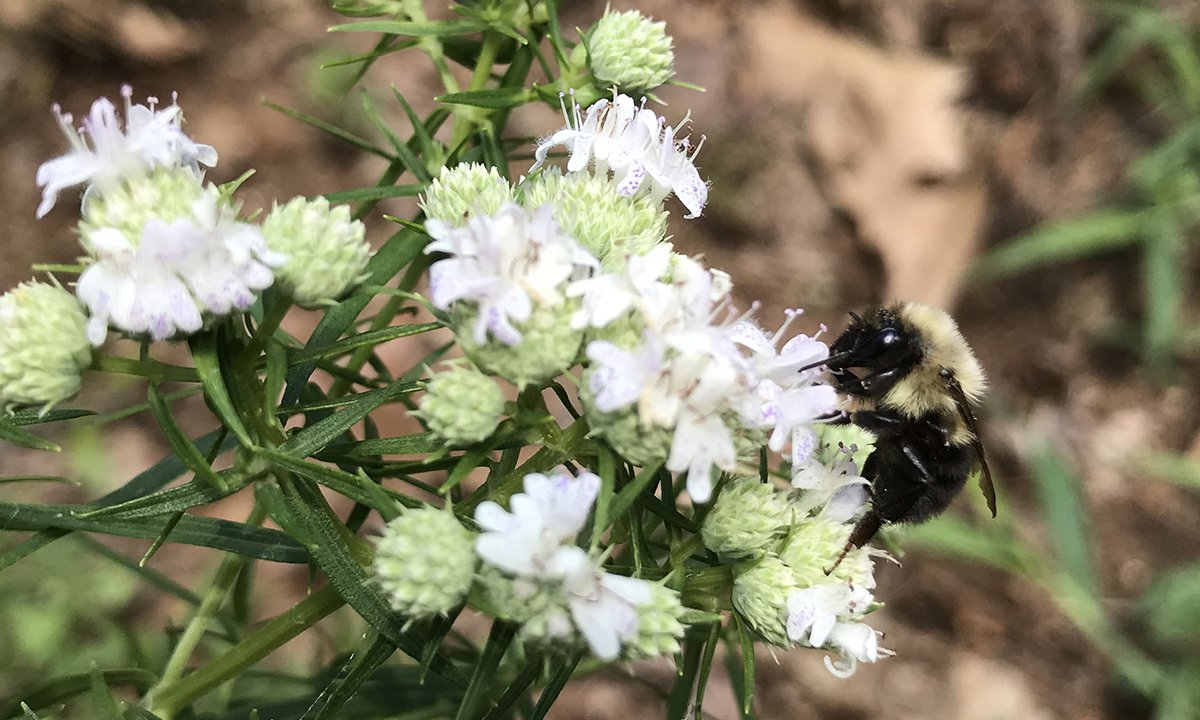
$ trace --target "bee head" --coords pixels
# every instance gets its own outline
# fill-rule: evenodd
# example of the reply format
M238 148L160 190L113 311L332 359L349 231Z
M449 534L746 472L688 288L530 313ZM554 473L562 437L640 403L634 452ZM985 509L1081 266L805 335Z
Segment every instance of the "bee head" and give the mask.
M889 387L919 364L923 355L919 334L905 322L893 308L882 308L864 317L851 313L852 322L830 347L830 355L825 364L840 385L861 385L866 394L872 394L871 377L875 376ZM859 374L849 372L853 367L866 371Z

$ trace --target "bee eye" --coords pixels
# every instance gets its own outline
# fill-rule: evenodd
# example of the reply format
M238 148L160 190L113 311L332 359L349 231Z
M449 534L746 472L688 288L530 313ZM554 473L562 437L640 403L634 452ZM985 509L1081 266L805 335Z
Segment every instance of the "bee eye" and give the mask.
M897 345L901 342L901 336L895 329L887 328L872 337L863 349L863 355L867 357L876 358L882 355Z

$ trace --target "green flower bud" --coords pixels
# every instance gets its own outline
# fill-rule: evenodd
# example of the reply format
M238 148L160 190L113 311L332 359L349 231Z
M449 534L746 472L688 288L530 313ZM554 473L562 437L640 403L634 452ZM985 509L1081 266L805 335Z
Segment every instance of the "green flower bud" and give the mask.
M504 620L522 625L518 638L524 643L543 648L561 648L564 643L575 645L580 640L561 589L553 583L545 585L526 578L513 578L493 566L482 563L477 574L478 594L473 594L474 605L482 612Z
M547 203L552 204L554 217L566 232L599 259L605 272L623 271L627 256L643 254L655 245L665 240L667 214L661 203L644 196L634 199L618 195L613 182L606 177L584 172L563 175L558 168L550 168L531 180L525 187L524 206L533 209Z
M542 385L573 366L577 360L584 330L571 329L571 316L579 308L579 301L572 299L556 304L534 304L530 317L526 322L515 325L523 337L517 345L508 345L489 337L482 345L475 342L473 332L476 323L477 311L472 303L462 302L456 304L452 322L459 342L467 355L480 369L498 376L522 389L530 385Z
M88 240L94 231L101 228L115 228L121 232L135 248L139 245L147 220L156 219L168 224L175 219L193 217L193 206L205 192L202 179L188 168L161 166L147 174L128 177L119 185L99 195L89 196L84 206L79 228L82 243L89 252L94 251Z
M411 509L388 523L377 545L374 566L376 577L395 610L404 615L416 619L447 613L463 600L473 581L477 559L473 548L474 536L449 511L431 507Z
M733 605L755 632L772 645L788 648L791 644L787 634L787 598L798 588L792 570L775 556L767 556L753 564L736 571L731 598Z
M269 249L287 256L283 266L275 269L276 283L289 292L296 303L302 306L313 306L334 302L364 279L364 270L371 256L371 248L364 240L365 230L361 222L352 219L348 205L331 208L328 199L296 197L283 206L275 206L262 224L262 233Z
M466 163L442 169L440 174L427 188L421 207L428 218L438 219L457 227L465 224L466 219L476 212L486 216L494 215L503 204L513 200L513 191L507 180L501 176L497 169L477 163Z
M470 367L457 367L434 374L426 386L426 393L419 403L419 410L415 413L425 421L431 431L443 438L452 446L465 446L484 440L494 432L502 417L505 400L502 390L493 379Z
M785 533L793 517L786 493L777 491L771 484L748 478L735 478L726 483L715 503L705 518L701 533L705 545L716 552L731 557L745 557L763 552L771 542Z
M622 90L636 93L651 90L671 80L674 76L674 56L671 37L666 33L664 22L655 22L635 11L607 12L593 27L588 35L587 44L590 67L598 85L607 87L614 85Z
M81 373L91 362L91 347L86 334L86 318L79 302L72 294L58 286L35 282L27 282L0 296L0 406L43 405L46 409L76 394L80 389Z
M680 641L686 629L679 619L684 610L678 593L658 583L651 583L652 595L651 599L637 607L638 619L638 632L623 648L624 656L629 659L650 659L673 654L679 651Z
M868 548L852 549L830 575L826 575L825 570L831 568L843 549L852 529L851 525L836 522L817 516L794 525L785 545L778 556L792 571L798 587L805 588L835 582L842 582L869 587L873 587L873 565Z

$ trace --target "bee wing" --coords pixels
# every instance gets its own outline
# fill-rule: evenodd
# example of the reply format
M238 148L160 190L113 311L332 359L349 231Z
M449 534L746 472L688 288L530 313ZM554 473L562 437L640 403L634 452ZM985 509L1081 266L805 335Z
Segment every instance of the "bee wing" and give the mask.
M978 429L977 422L966 395L953 372L944 367L942 373L947 389L954 401L960 417L974 437L973 445L981 467L979 484L993 518L997 515L996 496L992 477Z

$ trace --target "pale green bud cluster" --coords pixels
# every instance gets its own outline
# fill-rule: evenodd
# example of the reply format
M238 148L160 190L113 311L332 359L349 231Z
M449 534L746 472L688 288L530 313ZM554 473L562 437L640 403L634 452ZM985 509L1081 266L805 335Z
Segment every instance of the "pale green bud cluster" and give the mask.
M641 255L665 239L668 213L663 209L662 204L647 197L630 198L619 195L612 181L605 177L587 173L562 174L558 168L549 168L524 185L524 206L532 209L551 202L555 218L567 233L599 259L605 272L618 272L624 269L627 258L631 255Z
M787 600L791 593L799 589L792 569L776 556L768 555L751 564L736 570L731 599L734 606L760 637L775 645L785 647L791 644L787 634Z
M504 203L513 201L513 191L507 180L495 168L476 163L465 163L450 167L444 167L427 189L421 205L426 217L443 221L457 227L463 225L470 216L477 213L486 216L494 215Z
M869 552L866 548L852 549L830 575L826 575L825 570L832 567L834 561L842 551L851 531L851 526L817 516L794 525L783 549L779 553L780 559L792 569L798 586L802 588L811 587L832 582L844 582L855 585L871 585L873 567Z
M27 282L0 296L0 406L41 405L48 408L76 394L80 389L81 373L91 362L91 347L86 334L86 318L78 299L59 286L35 282Z
M365 240L365 229L360 221L352 220L349 206L331 207L328 200L320 197L312 199L297 197L282 206L275 206L262 224L262 231L267 247L288 257L283 265L275 269L276 283L288 291L296 303L302 306L313 306L334 302L364 279L364 271L371 256L371 248Z
M537 647L551 649L556 647L560 649L565 645L576 645L581 639L570 617L570 611L561 590L551 586L544 586L536 581L523 578L514 578L484 562L477 575L477 583L482 601L481 608L496 617L521 625L518 637L523 643Z
M486 439L494 432L502 418L505 400L503 392L495 381L472 367L457 367L434 374L426 386L426 391L415 414L424 420L432 432L443 438L452 446L465 446Z
M788 530L793 515L787 494L776 490L771 484L748 478L734 478L726 484L705 518L702 530L702 538L706 546L716 552L729 557L745 557L762 553Z
M675 654L680 650L680 641L686 629L685 625L679 619L684 610L678 593L658 583L651 583L652 596L649 601L638 606L638 633L624 645L623 652L628 659L650 659Z
M621 90L633 93L649 91L671 80L674 76L674 56L671 37L666 33L665 23L653 21L634 10L623 12L608 12L599 19L588 34L587 43L590 67L598 86L605 87L616 85Z
M557 304L534 304L529 319L517 326L523 338L518 344L510 346L489 336L483 344L476 343L471 331L475 325L477 311L471 303L458 303L455 308L453 327L460 329L456 336L465 353L479 368L502 378L523 389L527 386L544 384L573 366L577 360L584 333L571 327L571 317L578 308L578 300L567 300Z
M463 601L473 581L477 562L473 547L474 537L448 510L425 507L410 510L389 522L376 547L374 570L379 583L397 612L413 619L425 618L447 613Z
M674 434L673 428L643 424L638 414L636 404L616 412L606 413L597 409L588 381L593 370L585 370L580 388L581 403L590 428L599 435L622 457L635 465L643 467L665 461L669 454Z
M153 219L168 223L176 219L192 217L194 204L206 193L200 178L188 168L161 166L146 174L130 176L120 184L100 195L89 195L84 205L79 227L82 243L90 250L89 238L94 231L101 228L114 228L120 231L135 248L140 244L144 227L149 220Z

